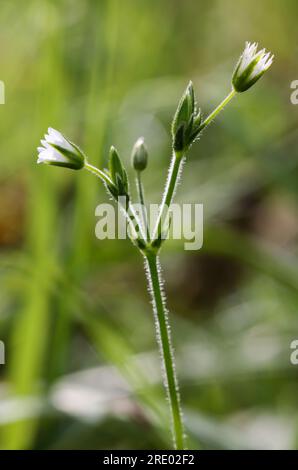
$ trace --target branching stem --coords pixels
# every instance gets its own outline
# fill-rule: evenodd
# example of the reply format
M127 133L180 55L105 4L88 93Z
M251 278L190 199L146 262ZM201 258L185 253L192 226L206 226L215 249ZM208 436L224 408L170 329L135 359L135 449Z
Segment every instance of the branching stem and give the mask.
M171 413L173 438L175 448L181 450L185 449L185 439L177 376L176 375L175 366L168 315L162 288L163 286L159 264L158 252L162 241L162 227L165 217L174 197L175 192L180 175L183 162L185 156L185 152L177 152L173 151L173 155L162 201L160 207L157 221L151 243L150 242L150 233L147 221L144 193L140 172L137 172L137 186L140 203L142 207L142 213L144 232L139 220L129 199L126 208L122 205L128 219L133 226L136 221L139 227L138 241L143 244L143 249L139 247L145 257L149 284L154 310L157 337L164 371L164 382L169 402ZM237 93L234 88L227 96L201 124L200 131L207 127L213 120L224 108ZM106 173L91 165L86 162L85 168L93 173L97 176L107 185L114 184ZM160 244L154 245L160 239Z
M121 202L121 206L124 212L133 233L133 238L135 238L144 246L146 246L146 238L144 234L142 229L142 225L136 213L132 204L131 203L130 199L127 199L127 206ZM84 168L90 172L96 175L106 185L113 185L111 178L103 171L92 165L86 162ZM135 228L136 224L139 230L138 229L138 233Z
M162 224L165 219L166 214L172 202L179 179L181 167L184 157L183 153L173 151L173 154L171 164L167 181L162 201L160 208L157 222L155 228L153 237L153 241L157 239L161 236L162 230ZM209 125L214 119L225 107L237 93L233 88L231 91L225 98L208 116L202 123L200 127L201 131Z

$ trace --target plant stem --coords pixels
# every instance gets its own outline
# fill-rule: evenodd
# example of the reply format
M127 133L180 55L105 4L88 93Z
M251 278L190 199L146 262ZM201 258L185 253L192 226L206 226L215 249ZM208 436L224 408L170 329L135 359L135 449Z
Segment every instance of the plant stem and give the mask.
M90 172L94 174L101 179L104 183L108 184L113 185L113 183L109 176L103 171L92 165L87 162L85 162L85 164L84 168Z
M135 237L144 245L146 245L146 240L142 230L142 225L139 220L132 204L131 203L130 199L128 199L128 205L122 203L120 204L131 227ZM106 185L113 185L113 183L109 176L105 172L90 164L86 162L84 168L90 172L96 175ZM134 227L135 227L135 221L139 228L140 236L138 234ZM119 204L119 199L115 201ZM125 196L125 201L127 200Z
M162 223L166 213L172 202L176 187L179 179L179 175L184 156L182 153L176 152L174 150L168 177L165 189L162 202L160 208L158 218L154 232L153 241L157 239L161 236L162 228ZM212 121L218 115L237 93L233 88L230 93L226 97L209 115L203 122L200 127L201 131L209 125Z
M132 228L132 233L133 231L135 237L139 240L146 246L147 242L146 243L146 238L143 232L142 225L141 221L140 221L130 200L129 200L127 209L123 204L122 207L127 218ZM139 231L139 234L136 230L134 221L135 221L138 227Z
M162 201L159 212L158 218L154 232L153 239L154 240L160 237L162 230L162 223L166 214L166 213L172 202L177 184L178 182L181 165L183 161L183 154L173 151L173 154L166 185Z
M136 181L137 189L138 191L139 201L141 205L142 216L144 228L145 232L147 236L147 240L150 241L150 232L148 224L146 209L145 203L145 199L143 186L141 176L141 172L137 170Z
M202 130L209 125L212 121L224 108L231 100L237 93L233 88L231 91L226 97L209 115L203 122L201 125L200 129Z
M155 253L149 252L146 256L148 278L150 290L152 297L155 319L157 338L162 360L164 372L164 383L168 397L171 413L173 438L175 449L182 450L185 448L184 441L184 434L178 384L175 368L173 350L171 342L171 336L167 309L165 304L165 300L162 289L163 284L159 266L159 258Z

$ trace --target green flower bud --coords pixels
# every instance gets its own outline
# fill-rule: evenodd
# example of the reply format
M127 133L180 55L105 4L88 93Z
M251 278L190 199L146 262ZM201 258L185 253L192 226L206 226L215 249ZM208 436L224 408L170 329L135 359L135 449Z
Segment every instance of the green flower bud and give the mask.
M78 170L84 167L86 160L85 156L78 146L70 141L60 132L52 128L48 128L48 134L45 134L45 138L41 140L42 146L38 147L38 158L37 163L40 163L58 166L66 167L71 169Z
M137 171L142 171L146 169L148 161L148 154L147 149L144 142L144 138L140 137L136 142L133 148L131 157L132 163L133 168Z
M269 68L272 64L274 57L269 51L267 54L265 49L260 50L259 52L257 51L258 45L255 43L252 44L247 41L245 48L238 62L232 77L232 84L235 91L239 92L243 92L247 90L262 77L262 76Z
M172 128L173 146L175 151L180 152L186 151L196 138L200 131L201 117L201 111L197 112L195 97L192 82L190 82L185 91L178 105L172 124Z
M111 178L113 182L113 187L108 185L108 188L114 197L116 197L128 194L128 180L126 171L122 164L120 158L116 149L112 146L110 150L109 157L109 171Z
M194 112L195 112L195 102L193 85L190 81L184 93L181 98L174 116L172 124L172 134L174 138L178 130L182 124L186 125Z

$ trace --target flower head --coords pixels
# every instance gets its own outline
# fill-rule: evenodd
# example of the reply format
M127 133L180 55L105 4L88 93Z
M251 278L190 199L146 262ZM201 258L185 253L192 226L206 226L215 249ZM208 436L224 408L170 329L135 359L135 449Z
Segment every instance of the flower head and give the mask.
M42 163L65 167L77 170L83 168L85 163L85 156L79 148L58 131L52 128L48 128L48 133L41 141L42 146L38 147L38 158L37 163Z
M232 84L236 92L243 92L250 88L269 68L273 62L274 56L269 52L264 49L258 51L258 44L246 42L245 48L239 60L235 70L233 74L232 80Z

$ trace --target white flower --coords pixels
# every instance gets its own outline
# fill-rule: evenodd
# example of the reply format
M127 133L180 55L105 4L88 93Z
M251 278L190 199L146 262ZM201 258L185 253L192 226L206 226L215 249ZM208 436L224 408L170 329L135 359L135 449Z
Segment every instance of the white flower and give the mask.
M38 158L37 163L42 163L65 167L73 169L82 169L85 163L85 157L81 150L58 131L52 128L48 128L48 134L45 134L45 138L41 140L42 146L38 147Z
M246 42L245 48L239 60L233 75L232 79L232 83L235 91L239 92L243 92L250 88L269 68L272 64L274 57L270 52L268 52L264 49L258 51L258 44Z

